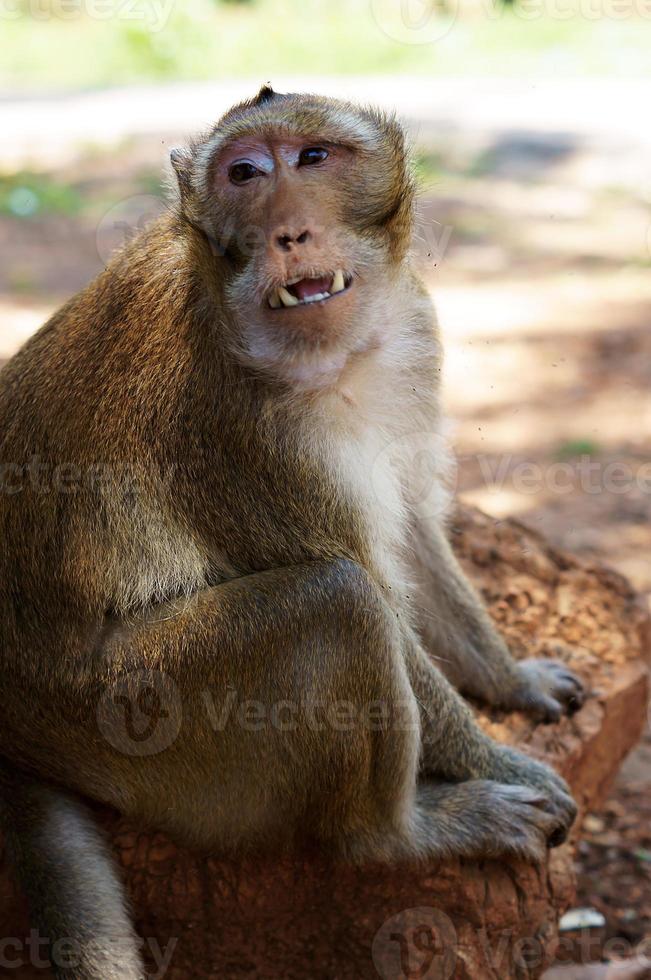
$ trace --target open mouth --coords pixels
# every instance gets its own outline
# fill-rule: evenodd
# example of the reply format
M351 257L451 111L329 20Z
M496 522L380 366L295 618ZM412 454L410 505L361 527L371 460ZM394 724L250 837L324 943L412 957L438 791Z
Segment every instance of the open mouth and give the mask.
M342 270L338 270L333 274L314 277L299 277L289 280L285 284L273 289L268 297L268 305L273 309L294 307L327 300L349 288L352 280L352 276L346 276Z

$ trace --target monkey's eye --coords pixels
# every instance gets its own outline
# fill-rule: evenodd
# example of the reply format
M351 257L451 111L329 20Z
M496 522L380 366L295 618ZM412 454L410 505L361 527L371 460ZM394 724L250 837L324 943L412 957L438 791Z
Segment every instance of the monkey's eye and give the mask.
M240 162L232 165L229 169L229 177L232 182L236 184L240 184L245 183L262 174L262 172L252 164L248 162Z
M302 150L299 156L298 166L307 166L317 164L323 162L329 155L328 150L322 147L309 147Z

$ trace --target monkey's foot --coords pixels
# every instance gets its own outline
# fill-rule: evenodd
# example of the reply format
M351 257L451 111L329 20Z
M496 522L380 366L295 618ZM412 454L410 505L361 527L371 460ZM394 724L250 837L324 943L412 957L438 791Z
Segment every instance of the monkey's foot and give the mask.
M454 856L473 858L484 858L512 854L534 861L543 861L548 848L560 844L559 833L563 828L562 820L546 794L528 786L504 784L490 780L477 779L457 784L423 784L418 789L418 814L421 825L421 838L428 841L432 854L445 857Z
M563 714L573 715L583 704L586 696L583 684L579 678L560 661L542 658L525 660L517 663L518 681L510 691L500 699L500 706L508 710L521 710L546 723L557 722Z
M571 791L564 779L549 766L534 759L514 749L504 746L499 746L496 763L491 766L490 778L514 785L524 785L544 795L547 801L547 809L556 816L558 823L549 846L556 846L564 842L577 814L577 806L571 795Z

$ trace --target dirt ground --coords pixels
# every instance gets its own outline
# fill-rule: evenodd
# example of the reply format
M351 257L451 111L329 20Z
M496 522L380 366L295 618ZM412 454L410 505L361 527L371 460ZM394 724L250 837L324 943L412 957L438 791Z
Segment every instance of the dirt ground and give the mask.
M543 532L556 545L615 566L632 580L646 603L651 603L651 249L650 186L642 187L631 149L597 145L564 134L512 133L479 145L464 135L439 139L431 127L419 133L419 170L422 186L417 260L437 302L447 350L446 397L458 466L456 477L458 493L498 518L512 514ZM168 139L150 135L124 141L111 152L84 147L59 167L0 175L0 359L9 356L57 304L101 269L112 247L162 208L159 171ZM594 906L606 916L608 937L623 937L631 951L651 935L651 740L648 736L622 771L604 810L589 816L579 855L580 905Z

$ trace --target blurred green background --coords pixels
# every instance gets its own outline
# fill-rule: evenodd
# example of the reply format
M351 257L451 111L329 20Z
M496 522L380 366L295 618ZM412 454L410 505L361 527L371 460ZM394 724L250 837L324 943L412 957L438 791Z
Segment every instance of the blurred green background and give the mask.
M563 0L503 4L502 0L463 0L439 4L436 15L443 24L453 18L456 26L433 44L418 42L416 25L427 19L427 3L410 0L404 9L411 43L399 43L381 28L395 24L401 0L302 0L246 0L239 2L221 0L61 0L1 0L0 81L7 88L115 85L144 80L229 78L260 73L341 74L413 72L427 75L496 74L539 76L596 73L629 77L651 72L651 4L646 0Z

